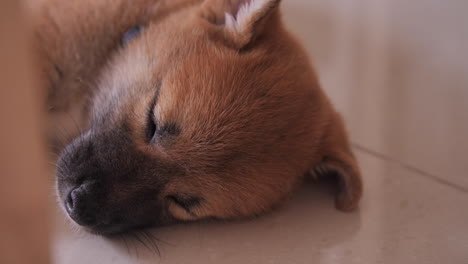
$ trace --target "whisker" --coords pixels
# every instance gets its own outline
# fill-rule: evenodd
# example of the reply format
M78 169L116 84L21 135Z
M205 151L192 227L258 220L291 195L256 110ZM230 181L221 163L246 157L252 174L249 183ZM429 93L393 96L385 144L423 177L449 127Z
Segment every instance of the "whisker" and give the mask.
M170 246L176 246L173 244L168 242L156 237L155 235L150 232L147 232L147 235L151 237L154 240L160 243Z
M142 235L144 236L149 243L154 252L158 254L158 256L161 256L161 253L159 248L157 244L154 240L152 235L151 235L146 231L142 231Z
M130 256L131 255L129 246L127 241L124 235L119 235L119 237L124 243L127 250L127 252Z
M135 245L134 249L135 247L135 253L138 260L139 257L138 248L135 244L134 247ZM133 233L132 232L131 236L134 240L138 240L139 239L137 235Z
M54 130L58 132L54 135L56 136L54 144L56 148L56 152L60 152L67 144L69 141L69 137L65 132L65 131L61 125L57 124L56 125Z
M142 239L141 234L140 232L135 232L136 238L147 250L151 251L151 248L150 247L145 240L144 237Z
M70 113L66 112L67 116L71 119L74 124L77 131L78 134L79 132L79 135L83 134L83 131L76 121Z

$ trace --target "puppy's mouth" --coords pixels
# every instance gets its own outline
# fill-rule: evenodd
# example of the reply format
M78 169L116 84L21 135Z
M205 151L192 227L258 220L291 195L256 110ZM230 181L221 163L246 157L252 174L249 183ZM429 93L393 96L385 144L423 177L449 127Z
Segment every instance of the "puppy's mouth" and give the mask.
M146 229L154 227L158 227L166 225L170 222L168 221L149 221L142 223L133 223L120 220L118 221L100 221L96 223L90 224L85 224L78 222L68 213L69 218L87 232L97 235L109 237L136 232Z
M102 205L97 201L102 200L97 193L93 192L93 186L90 184L83 184L77 187L67 188L67 192L62 195L61 200L64 210L72 221L79 225L88 232L93 234L105 236L110 236L132 232L151 227L163 225L168 222L166 217L162 218L159 208L152 208L152 210L141 210L135 206L129 206L117 208L112 208Z
M155 225L149 224L145 224L147 225L142 224L140 225L130 226L122 224L114 224L100 223L93 226L85 226L84 229L88 232L92 234L109 237L117 236L118 235L127 234L141 230L147 229L154 226Z

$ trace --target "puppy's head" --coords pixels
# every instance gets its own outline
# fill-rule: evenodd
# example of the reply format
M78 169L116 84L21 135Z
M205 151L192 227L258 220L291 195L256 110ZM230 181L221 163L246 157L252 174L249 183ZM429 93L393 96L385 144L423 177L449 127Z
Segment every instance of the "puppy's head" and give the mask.
M167 224L175 221L214 218L226 219L253 216L268 211L286 197L309 170L316 167L334 172L338 176L340 189L336 204L343 209L351 209L356 206L361 190L358 170L348 146L341 122L320 89L303 50L283 28L278 12L279 0L207 0L201 3L178 5L161 4L153 20L139 31L135 29L125 36L123 48L106 69L92 107L91 127L67 147L60 158L58 172L58 189L65 208L72 219L98 233L111 234L147 226Z

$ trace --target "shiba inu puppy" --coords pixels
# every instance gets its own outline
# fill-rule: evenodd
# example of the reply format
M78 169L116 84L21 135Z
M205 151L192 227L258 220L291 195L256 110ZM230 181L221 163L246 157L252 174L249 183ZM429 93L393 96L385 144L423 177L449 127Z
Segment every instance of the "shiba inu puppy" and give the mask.
M40 61L49 92L50 113L54 123L65 113L72 115L83 131L61 152L57 169L57 188L63 208L75 222L93 232L107 235L176 222L209 218L230 219L255 216L269 211L291 194L309 172L337 178L336 208L347 211L356 208L363 191L358 166L349 145L342 120L320 87L304 50L285 28L281 20L279 0L87 0L81 1L45 0L37 24L38 50L42 57Z

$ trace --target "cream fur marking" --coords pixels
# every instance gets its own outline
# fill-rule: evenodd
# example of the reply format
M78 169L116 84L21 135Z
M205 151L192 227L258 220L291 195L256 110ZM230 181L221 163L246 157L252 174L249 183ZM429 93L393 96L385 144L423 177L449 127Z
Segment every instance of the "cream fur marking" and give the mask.
M225 13L225 21L226 27L230 28L236 31L241 32L243 31L249 22L250 18L252 18L255 14L259 12L267 6L273 0L243 0L243 3L239 5L239 9L237 10L236 14Z

